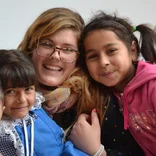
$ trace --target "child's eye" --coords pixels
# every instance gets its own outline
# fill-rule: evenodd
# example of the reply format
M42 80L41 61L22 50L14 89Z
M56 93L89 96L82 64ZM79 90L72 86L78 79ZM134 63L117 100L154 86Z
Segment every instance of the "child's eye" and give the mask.
M107 53L110 54L114 53L117 49L109 49Z
M25 88L26 93L27 92L30 92L35 90L35 87L33 86L32 86Z
M8 89L3 92L6 94L11 94L15 93L15 91L10 89Z
M86 56L86 59L93 60L91 59L95 59L99 56L96 54L90 54Z

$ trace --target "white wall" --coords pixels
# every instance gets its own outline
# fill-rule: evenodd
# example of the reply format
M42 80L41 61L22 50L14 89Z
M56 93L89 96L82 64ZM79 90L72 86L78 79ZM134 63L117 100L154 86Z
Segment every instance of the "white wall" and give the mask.
M85 20L86 21L89 19L93 12L97 10L103 10L111 13L112 12L117 11L120 15L125 17L129 17L134 24L135 25L139 24L140 23L152 23L154 26L156 23L156 0L0 0L0 49L4 48L9 49L16 48L22 39L26 30L28 27L34 20L38 15L47 9L55 7L67 7L76 11L80 13Z

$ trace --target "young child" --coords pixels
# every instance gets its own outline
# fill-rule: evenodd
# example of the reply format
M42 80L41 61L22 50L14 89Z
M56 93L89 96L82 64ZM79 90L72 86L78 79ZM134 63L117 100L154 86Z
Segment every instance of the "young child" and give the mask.
M135 139L143 150L146 156L151 156L156 155L156 147L155 149L156 141L156 103L155 99L156 91L156 65L154 64L156 61L156 50L155 46L156 38L156 33L148 26L143 24L133 27L127 19L122 18L115 16L103 13L105 12L99 12L86 26L82 34L82 42L81 59L83 62L83 67L90 75L95 81L104 85L107 89L112 91L115 94L119 101L120 110L124 117L124 128L129 130ZM146 61L139 61L138 58L140 54L140 51L145 60ZM140 41L137 35L137 38L134 33L134 32L138 31L140 34ZM82 138L78 138L85 144L87 143L83 140L84 136ZM77 126L75 125L74 129L78 132ZM85 128L79 133L85 133ZM86 132L90 132L87 128ZM81 129L83 126L80 123ZM95 135L92 132L91 136ZM75 134L73 130L72 134Z
M40 93L35 92L35 82L36 84L35 71L32 62L22 53L18 51L14 50L0 50L0 77L2 84L2 88L4 92L4 103L5 107L4 114L0 123L0 153L4 156L20 155L21 156L35 156L39 155L48 156L52 155L56 156L67 155L82 156L86 156L86 154L74 148L73 144L69 141L63 143L63 138L64 134L62 129L47 115L41 107L41 103L45 100Z

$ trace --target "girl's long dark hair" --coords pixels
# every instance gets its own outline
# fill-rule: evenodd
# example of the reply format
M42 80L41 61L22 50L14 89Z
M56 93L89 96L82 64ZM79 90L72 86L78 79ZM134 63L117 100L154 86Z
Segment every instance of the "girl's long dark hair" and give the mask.
M85 64L85 51L83 43L88 34L96 30L109 30L114 32L123 43L125 43L126 46L129 50L131 46L133 41L135 41L136 45L137 53L138 58L140 54L140 52L145 59L145 60L152 63L156 63L156 31L155 33L154 29L150 28L150 25L145 24L141 24L137 26L133 26L129 20L125 18L116 17L118 16L115 14L112 15L104 13L103 11L99 11L98 13L94 15L94 16L90 21L85 27L83 31L81 36L80 53L80 58L79 58L83 63L80 64L87 70ZM140 33L140 38L138 39L134 33L136 31Z

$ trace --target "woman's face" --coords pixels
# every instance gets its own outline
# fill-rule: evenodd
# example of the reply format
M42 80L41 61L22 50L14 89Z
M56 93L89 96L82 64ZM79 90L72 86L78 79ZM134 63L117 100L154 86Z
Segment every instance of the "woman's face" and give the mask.
M77 40L77 33L74 31L70 29L63 29L53 35L49 38L45 38L46 43L44 41L41 49L34 49L33 52L32 58L35 68L37 76L38 82L45 85L54 87L62 84L67 78L71 73L75 67L76 64L77 54L73 56L76 58L74 59L75 61L71 63L63 62L60 58L58 47L59 48L66 48L78 51ZM36 53L38 52L36 51L43 50L39 52L43 53L43 54L47 52L47 49L49 49L53 46L58 48L57 49L47 57L42 56ZM74 52L72 53L77 53L75 52ZM69 57L70 59L70 54Z

